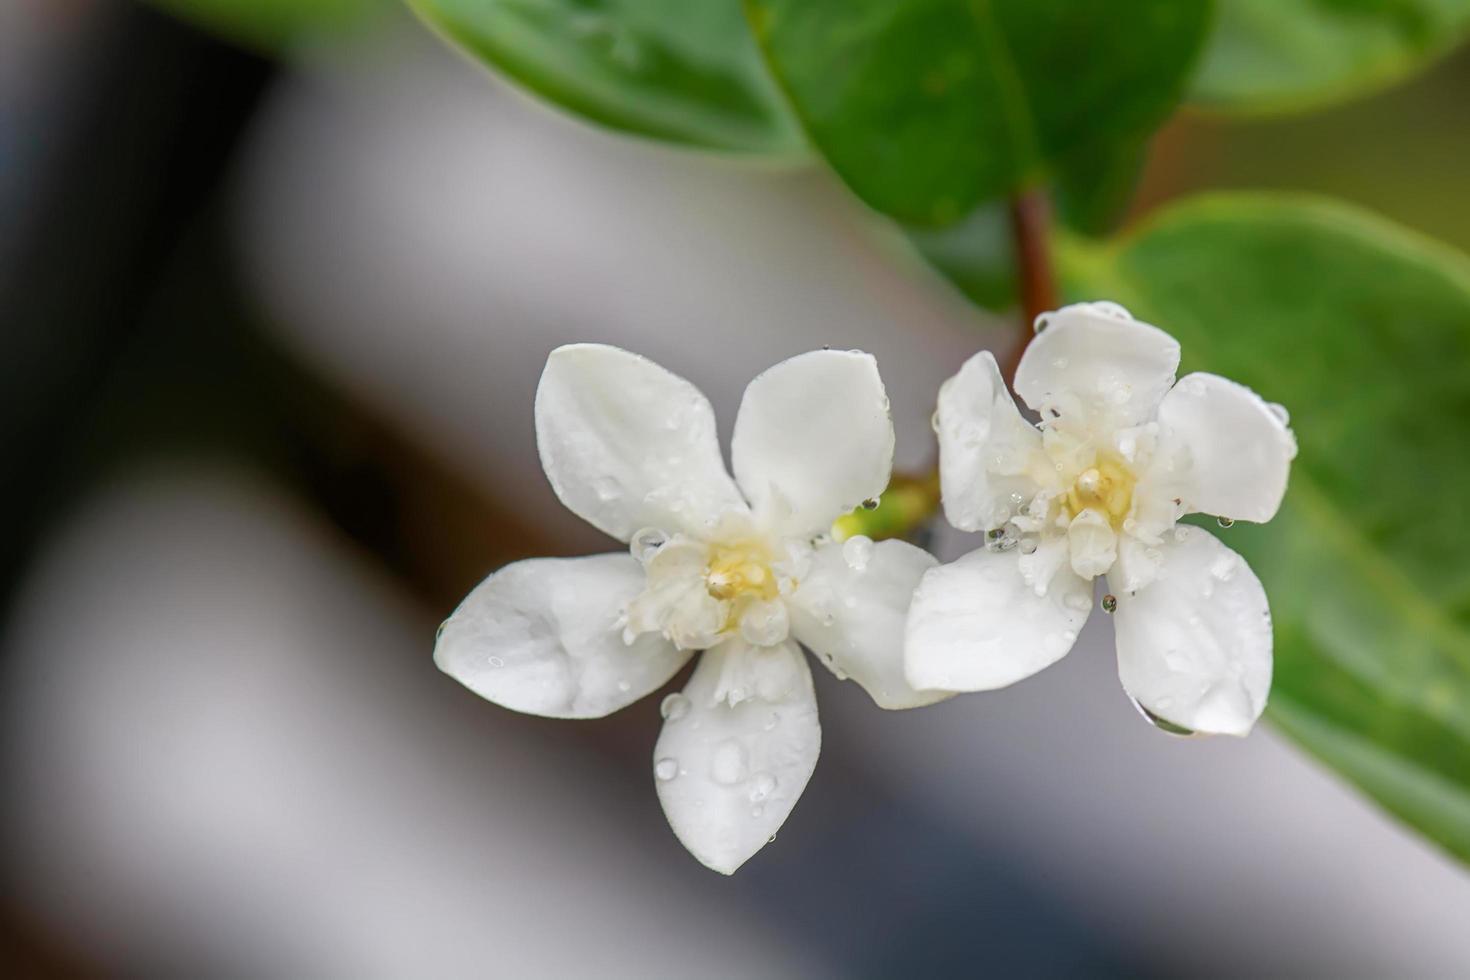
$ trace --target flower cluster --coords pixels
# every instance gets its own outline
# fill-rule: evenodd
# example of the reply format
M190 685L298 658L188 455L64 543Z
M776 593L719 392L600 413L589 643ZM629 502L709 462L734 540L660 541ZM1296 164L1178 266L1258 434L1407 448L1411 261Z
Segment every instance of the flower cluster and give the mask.
M1193 511L1252 521L1267 521L1280 505L1295 445L1283 411L1223 377L1194 373L1174 384L1180 349L1173 339L1109 303L1067 307L1043 317L1016 374L1015 389L1040 422L1023 418L988 351L976 355L941 389L936 417L944 514L960 530L985 532L985 545L947 566L905 541L832 537L833 521L883 492L890 479L895 434L874 358L862 352L814 351L777 364L749 384L733 428L731 477L724 467L710 404L695 387L642 357L608 346L579 344L552 351L535 398L536 431L544 470L566 507L629 547L627 551L581 558L525 560L502 568L476 587L441 628L434 655L439 666L478 694L517 711L562 718L600 717L647 696L702 652L683 691L666 696L651 770L662 806L678 838L706 866L730 874L769 840L790 812L815 767L821 735L805 647L838 677L853 679L884 709L922 707L959 692L1001 688L1052 664L1070 649L1093 606L1093 580L1106 577L1124 688L1153 721L1177 730L1245 735L1263 710L1271 675L1271 619L1261 584L1238 556L1205 531L1177 522Z

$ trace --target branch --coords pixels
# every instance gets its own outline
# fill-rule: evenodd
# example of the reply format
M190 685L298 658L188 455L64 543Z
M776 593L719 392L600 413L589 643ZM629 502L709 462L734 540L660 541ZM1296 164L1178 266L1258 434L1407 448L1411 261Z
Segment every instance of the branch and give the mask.
M1022 315L1020 339L1012 354L1002 365L1003 374L1013 385L1016 368L1027 345L1034 334L1033 324L1037 316L1057 308L1057 293L1050 252L1049 235L1051 218L1049 199L1044 189L1032 188L1011 198L1009 209L1019 297Z

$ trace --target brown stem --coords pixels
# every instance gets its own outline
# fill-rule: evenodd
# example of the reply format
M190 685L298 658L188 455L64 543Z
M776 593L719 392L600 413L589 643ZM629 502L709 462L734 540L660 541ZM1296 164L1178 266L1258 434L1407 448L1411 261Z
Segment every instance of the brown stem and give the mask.
M1022 319L1019 341L1011 355L1002 366L1004 375L1012 384L1021 356L1034 333L1033 326L1036 316L1057 308L1057 294L1049 244L1050 202L1044 188L1034 187L1011 198L1009 210Z

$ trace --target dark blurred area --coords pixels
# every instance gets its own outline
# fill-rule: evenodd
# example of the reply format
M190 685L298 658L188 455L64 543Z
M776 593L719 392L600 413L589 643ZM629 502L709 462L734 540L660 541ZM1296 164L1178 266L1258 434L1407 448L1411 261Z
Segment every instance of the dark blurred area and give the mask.
M825 737L819 770L779 838L731 880L699 868L664 825L648 770L659 721L653 698L603 721L566 723L514 715L477 699L432 668L433 626L478 579L507 560L614 548L559 508L536 465L530 398L546 351L569 340L605 340L648 354L707 390L727 431L744 382L785 355L831 343L875 352L892 396L901 465L927 459L933 393L964 356L1009 334L900 255L829 176L803 169L745 166L592 131L487 78L395 10L280 54L238 47L146 5L98 0L0 0L0 321L4 439L3 829L0 968L8 976L1383 976L1454 976L1470 961L1467 875L1266 731L1244 742L1177 743L1137 722L1116 686L1107 631L1090 628L1070 661L1005 698L963 698L921 713L882 714L852 685L817 677ZM1470 56L1460 54L1408 86L1310 118L1246 123L1183 117L1158 138L1138 208L1203 187L1288 187L1334 193L1470 248L1470 201L1464 193Z

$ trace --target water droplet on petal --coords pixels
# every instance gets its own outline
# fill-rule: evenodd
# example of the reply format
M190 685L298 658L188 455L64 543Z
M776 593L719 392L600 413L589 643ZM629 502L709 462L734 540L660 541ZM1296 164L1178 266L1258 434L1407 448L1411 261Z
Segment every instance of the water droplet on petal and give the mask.
M1121 320L1133 320L1132 315L1126 308L1117 303L1110 301L1096 301L1090 304L1093 310L1099 314Z
M1148 723L1163 732L1178 737L1192 737L1200 734L1192 730L1163 718L1151 711L1135 698L1129 698L1135 708ZM1165 699L1160 699L1160 707L1165 706Z
M1290 425L1290 416L1288 410L1282 405L1278 403L1269 403L1267 407L1283 426Z
M768 772L758 772L753 778L753 784L749 797L752 802L758 802L768 799L777 786L776 776Z
M647 564L668 540L668 535L660 529L651 527L646 527L639 530L631 537L629 545L630 554L643 565Z
M769 717L763 726L763 731L773 731L778 725L780 721L780 714L773 712Z
M679 766L676 759L667 757L657 760L654 770L658 780L667 782L675 778L679 772Z
M631 683L626 680L621 680L617 682L617 689L621 692L625 693L631 690Z
M931 427L936 433L940 432L942 425L940 413L937 409L931 416Z
M491 667L498 668L504 666L504 659L498 656L490 656L487 661Z
M746 753L742 743L732 738L727 738L716 746L711 762L711 776L717 782L724 785L734 785L744 780L747 775Z
M1072 592L1067 594L1064 600L1064 604L1070 608L1079 611L1087 610L1091 605L1091 598L1086 593L1080 592Z
M1110 593L1103 596L1101 603L1101 609L1106 613L1111 614L1115 612L1118 605L1118 601L1115 595Z
M751 814L752 818L759 818L764 812L764 805L757 805L751 808Z
M691 706L689 698L681 693L676 692L667 695L660 704L660 714L665 721L672 722L678 721L687 715Z
M441 638L449 623L447 619L437 626L436 634L436 641Z
M1220 528L1225 529L1231 528L1236 523L1233 519L1221 516L1217 518L1217 523Z
M880 501L875 498L869 498L862 502L861 507L866 510L874 510L878 508Z
M1045 331L1049 324L1048 317L1044 314L1036 317L1033 322L1033 329L1035 334L1040 334Z
M862 572L866 570L871 559L875 545L871 538L861 535L856 535L847 539L842 546L842 555L849 568L856 572Z
M1011 551L1018 547L1021 535L1018 527L1012 523L1008 523L1002 527L993 529L986 532L986 538L985 549L993 553L1002 553Z
M757 646L773 646L786 638L790 630L789 614L784 601L777 599L766 601L756 601L751 603L740 619L739 627L742 638L748 642Z

